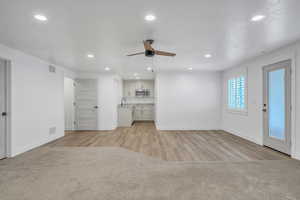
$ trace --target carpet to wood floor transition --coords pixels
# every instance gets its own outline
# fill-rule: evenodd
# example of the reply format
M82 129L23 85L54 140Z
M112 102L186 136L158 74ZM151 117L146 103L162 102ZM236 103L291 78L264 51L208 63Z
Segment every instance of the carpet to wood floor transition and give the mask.
M253 143L223 131L158 131L155 127L154 123L135 123L133 127L129 128L119 128L113 131L82 131L68 132L66 136L48 145L52 147L60 147L64 146L69 147L75 146L80 147L121 147L135 152L139 152L149 156L169 161L240 161L263 160L276 160L289 159L289 157L283 154L273 150Z
M152 123L136 123L133 128L120 128L114 131L94 132L71 132L61 139L13 158L0 161L0 200L7 200L157 200L300 200L300 162L290 158L285 155L267 148L257 145L222 131L156 131Z

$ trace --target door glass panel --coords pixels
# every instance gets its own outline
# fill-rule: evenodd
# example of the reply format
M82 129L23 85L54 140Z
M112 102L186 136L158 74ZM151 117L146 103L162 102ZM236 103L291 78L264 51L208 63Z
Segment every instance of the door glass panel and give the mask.
M269 136L280 140L285 140L285 69L280 69L278 70L269 72L269 103L268 101L269 109Z

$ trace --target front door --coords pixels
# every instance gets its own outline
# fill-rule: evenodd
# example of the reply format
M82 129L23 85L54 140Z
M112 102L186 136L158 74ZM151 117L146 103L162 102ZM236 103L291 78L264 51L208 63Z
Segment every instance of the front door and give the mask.
M6 141L7 143L6 136L6 70L5 61L0 59L0 159L2 159L6 157Z
M95 79L77 79L75 85L75 93L76 115L76 130L97 130L98 128L98 98L97 80Z
M264 103L263 107L264 117L264 145L272 148L287 154L291 154L291 88L291 61L289 60L267 66L263 68L264 78Z

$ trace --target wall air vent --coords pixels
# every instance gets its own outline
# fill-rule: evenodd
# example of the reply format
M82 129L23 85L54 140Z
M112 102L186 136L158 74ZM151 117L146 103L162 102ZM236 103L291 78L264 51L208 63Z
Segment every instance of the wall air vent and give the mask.
M49 66L49 72L52 73L56 73L56 68L54 66L50 65Z

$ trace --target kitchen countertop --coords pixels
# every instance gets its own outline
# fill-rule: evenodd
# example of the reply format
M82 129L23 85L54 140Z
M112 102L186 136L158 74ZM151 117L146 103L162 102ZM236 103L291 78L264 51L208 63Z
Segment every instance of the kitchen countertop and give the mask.
M156 103L126 103L123 105L153 105Z
M153 106L156 104L152 103L126 103L126 105L125 103L122 107L120 103L118 106L120 108L132 108L133 106L146 105L153 105Z
M155 103L124 103L126 104L122 104L126 106L126 105L130 105L128 106L133 105L155 105ZM119 106L121 105L120 103Z

